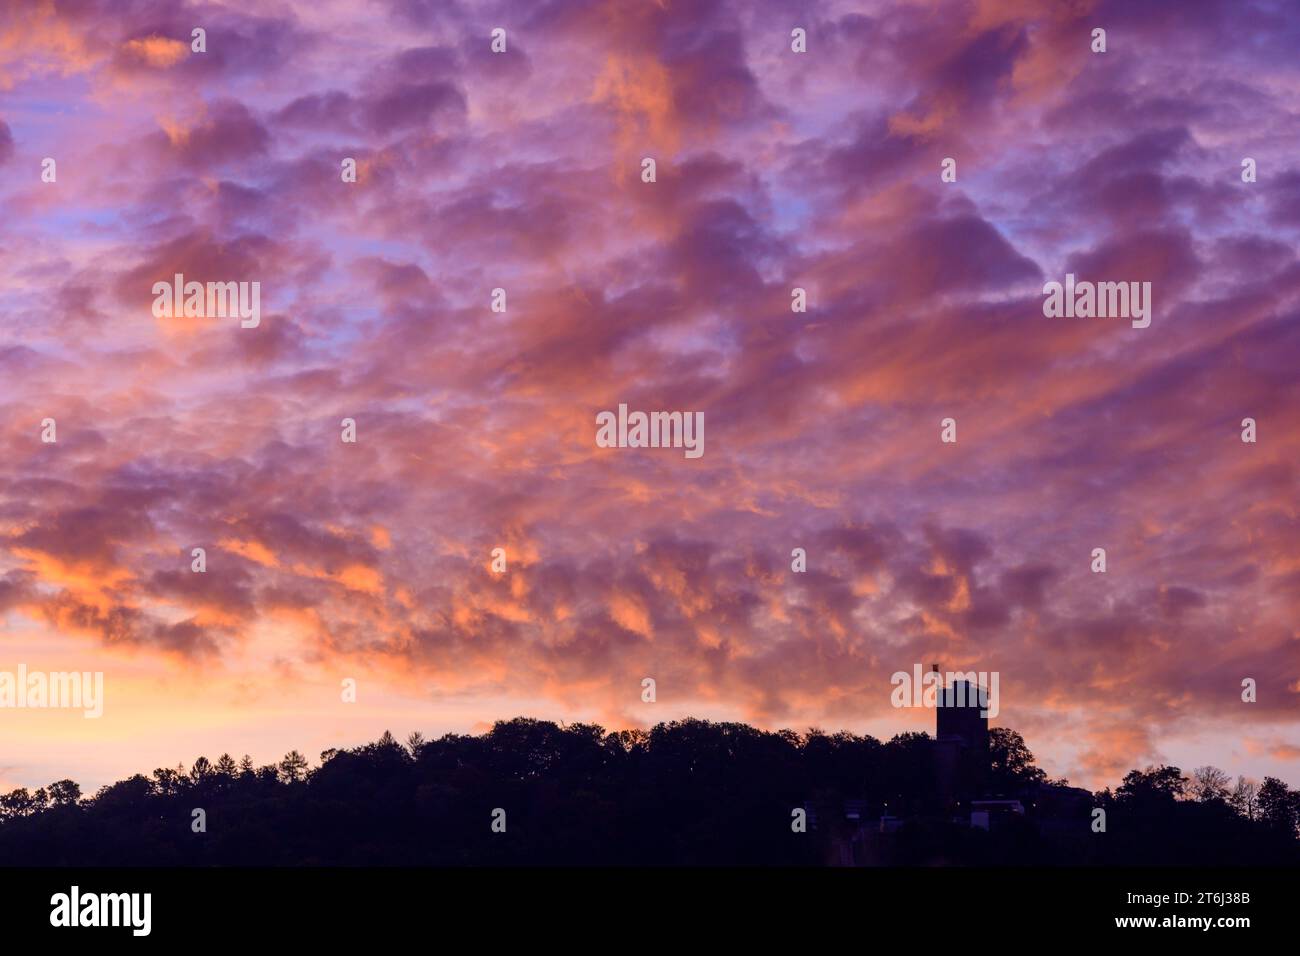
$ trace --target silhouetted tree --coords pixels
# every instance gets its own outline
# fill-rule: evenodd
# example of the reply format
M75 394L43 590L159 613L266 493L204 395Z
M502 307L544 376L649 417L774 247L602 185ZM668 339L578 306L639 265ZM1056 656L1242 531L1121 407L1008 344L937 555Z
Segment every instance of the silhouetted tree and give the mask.
M1188 781L1178 767L1162 766L1157 768L1149 768L1145 771L1133 770L1126 775L1116 794L1117 800L1141 803L1173 801L1185 797Z
M1046 779L1046 773L1034 765L1034 757L1018 732L1006 727L995 727L989 729L989 756L990 762L989 779L990 789L995 792L1009 794L1017 793L1027 785L1040 783Z
M1258 794L1258 805L1260 817L1268 826L1281 833L1294 835L1297 824L1297 803L1296 796L1283 781L1267 775L1260 787Z
M286 783L297 783L305 778L309 767L308 761L296 750L292 750L283 758L278 767L280 779Z
M56 807L74 805L81 798L81 788L75 781L64 779L50 784L48 789L51 805Z
M181 788L182 777L174 770L167 768L158 768L153 771L152 775L155 788L162 796L168 797L178 792Z
M1188 792L1195 799L1201 802L1208 802L1216 800L1226 800L1229 794L1229 786L1231 779L1228 774L1216 767L1207 765L1193 769Z
M33 812L35 803L31 794L26 788L18 788L0 797L0 815L7 819L23 817Z
M221 776L227 778L233 778L237 772L237 766L230 753L223 753L218 760L215 766L215 772Z
M1256 815L1258 790L1259 786L1257 782L1239 774L1235 787L1228 799L1229 804L1240 814L1253 821Z
M140 774L136 774L122 781L102 787L95 795L94 800L97 807L138 811L147 805L148 800L155 792L153 785L149 779Z
M213 771L211 764L206 757L200 756L194 763L190 773L190 779L195 784L199 784L205 781L212 775Z

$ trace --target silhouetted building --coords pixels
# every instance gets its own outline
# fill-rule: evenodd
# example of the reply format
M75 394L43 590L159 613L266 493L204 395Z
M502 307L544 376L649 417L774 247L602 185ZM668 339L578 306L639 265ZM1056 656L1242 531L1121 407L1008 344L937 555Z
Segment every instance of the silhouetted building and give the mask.
M969 803L973 798L984 795L990 762L988 720L981 712L986 710L987 698L981 701L981 687L968 681L957 680L948 685L940 684L936 687L935 769L940 798L946 804ZM938 672L940 667L935 663L931 671Z

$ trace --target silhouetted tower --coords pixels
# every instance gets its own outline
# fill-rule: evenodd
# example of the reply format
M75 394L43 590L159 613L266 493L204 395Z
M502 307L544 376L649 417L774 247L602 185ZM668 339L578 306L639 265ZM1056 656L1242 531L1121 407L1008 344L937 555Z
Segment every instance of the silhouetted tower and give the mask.
M958 679L950 685L936 684L936 775L942 799L949 804L982 796L986 784L989 767L989 746L988 719L980 713L987 708L987 699L981 703L978 685ZM932 664L932 672L939 673L939 664Z

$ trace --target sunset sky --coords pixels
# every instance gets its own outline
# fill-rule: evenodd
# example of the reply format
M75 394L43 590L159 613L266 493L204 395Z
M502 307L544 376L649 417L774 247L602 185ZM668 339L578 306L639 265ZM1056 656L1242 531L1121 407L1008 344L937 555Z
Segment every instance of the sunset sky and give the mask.
M630 728L686 716L891 735L933 728L933 712L890 707L890 675L918 664L1001 673L999 723L1020 731L1048 774L1099 789L1152 762L1300 781L1300 22L1293 0L824 0L320 0L190 3L155 0L0 1L0 669L103 671L105 712L0 709L0 792L71 776L85 788L226 751L262 762L409 733L473 732L518 715ZM1070 272L1086 280L1151 281L1155 316L1145 330L1122 318L1044 318L1042 286ZM706 452L596 447L596 414L618 408L703 412ZM152 286L178 273L197 281L260 281L262 320L154 317ZM207 549L207 573L190 571L193 547ZM957 182L940 182L943 158L957 159ZM940 420L952 417L959 441L940 442ZM791 52L793 28L806 29L808 53ZM807 573L791 571L792 548L807 550ZM807 312L791 311L792 288L807 289ZM357 443L341 442L341 419L356 420ZM192 28L205 28L207 53L191 52ZM1240 440L1244 417L1257 420L1258 442ZM1258 681L1258 702L1242 702L1242 679ZM490 51L494 27L507 30L507 52ZM342 182L343 158L357 159L357 183ZM344 678L358 681L357 703L340 700ZM642 182L642 158L657 160L657 182ZM642 678L656 679L657 702L641 701ZM1107 573L1089 569L1096 547L1107 549ZM491 311L492 289L507 290L507 312Z

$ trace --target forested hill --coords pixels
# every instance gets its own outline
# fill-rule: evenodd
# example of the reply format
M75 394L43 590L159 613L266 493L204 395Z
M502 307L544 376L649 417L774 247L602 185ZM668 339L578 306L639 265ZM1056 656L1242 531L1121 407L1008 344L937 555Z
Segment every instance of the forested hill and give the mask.
M936 803L932 741L926 734L902 734L887 742L846 733L763 731L741 724L682 719L644 731L607 732L598 726L516 718L478 736L452 735L428 741L413 733L404 746L387 733L376 743L350 750L326 751L314 767L295 750L277 765L258 766L226 756L130 777L84 798L71 780L0 796L0 865L183 865L820 864L833 860L837 843L865 833L878 863L1297 863L1296 825L1300 794L1270 777L1259 787L1201 767L1189 778L1171 766L1132 771L1115 793L1082 794L1088 806L1052 816L1065 783L1047 781L1018 733L1001 727L992 731L989 793L1023 800L1027 813L988 833L962 825ZM900 819L897 831L881 837L872 822L884 813ZM1093 833L1091 809L1106 809L1107 832ZM799 809L808 817L806 833L793 824Z

